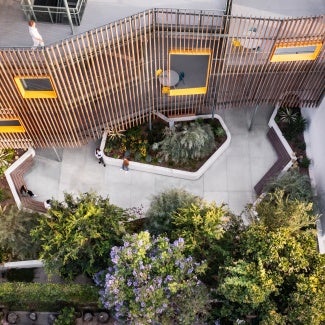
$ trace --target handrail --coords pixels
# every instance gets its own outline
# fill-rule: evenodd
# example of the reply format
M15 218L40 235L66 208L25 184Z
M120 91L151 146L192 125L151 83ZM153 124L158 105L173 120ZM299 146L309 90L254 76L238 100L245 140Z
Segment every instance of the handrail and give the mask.
M112 27L113 30L115 30L115 25L119 26L124 25L127 18L131 19L136 17L150 15L154 16L154 19L151 19L151 23L150 26L154 25L157 26L161 25L157 20L157 15L162 14L168 14L183 15L183 14L200 16L206 14L215 17L223 18L244 19L250 19L274 21L293 20L298 20L302 18L318 18L323 17L323 15L303 17L285 18L256 17L235 16L231 15L226 15L224 11L219 9L207 9L203 10L187 9L156 8L155 8L151 9L148 9L126 17L126 18L120 19L114 21L97 27L87 31L82 32L63 38L58 41L53 42L45 45L45 48L57 45L61 45L63 42L75 39L87 33L93 35L99 30L108 26ZM30 47L22 46L8 46L2 47L1 45L0 49L6 50L7 49L30 49ZM164 22L163 26L176 26L176 24ZM143 26L138 26L139 29L143 28Z

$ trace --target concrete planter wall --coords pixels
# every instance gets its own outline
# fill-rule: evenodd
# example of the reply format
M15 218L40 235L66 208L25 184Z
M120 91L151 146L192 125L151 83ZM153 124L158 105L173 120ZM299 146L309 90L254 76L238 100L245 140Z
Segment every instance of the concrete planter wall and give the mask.
M227 136L226 140L218 149L204 164L200 169L194 172L190 172L181 170L163 167L142 163L131 161L130 164L130 170L134 170L146 172L167 176L191 180L195 180L201 177L211 166L226 150L229 146L231 139L231 135L227 127L222 118L218 115L214 113L214 118L218 119L225 131ZM164 120L170 124L173 124L174 122L195 120L200 118L203 119L212 118L211 113L206 115L188 116L183 117L171 118L164 118ZM122 159L117 159L109 157L104 154L104 159L105 163L109 165L121 167L122 163ZM107 132L104 132L101 143L100 148L104 153L104 150L107 138Z

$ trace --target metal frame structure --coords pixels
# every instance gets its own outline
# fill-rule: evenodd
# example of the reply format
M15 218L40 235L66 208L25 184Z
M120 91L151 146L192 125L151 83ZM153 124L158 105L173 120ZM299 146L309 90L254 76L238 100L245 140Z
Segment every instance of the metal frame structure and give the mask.
M95 139L101 137L103 130L120 131L149 120L157 111L166 115L209 113L221 108L238 107L282 102L289 106L300 105L314 107L319 104L324 92L325 59L324 42L324 16L316 17L277 19L229 16L215 11L206 11L163 9L151 9L72 37L38 50L15 48L0 49L0 119L20 118L26 133L0 133L0 147L57 147L78 146L87 142L89 138ZM155 71L168 69L169 52L173 50L198 50L207 48L212 52L206 94L174 96L164 95ZM275 43L320 42L324 45L315 60L282 62L269 62ZM58 98L23 98L13 78L21 75L33 77L50 76ZM258 43L259 47L255 48L233 45L233 40L238 40L240 44ZM254 35L246 33L254 27Z

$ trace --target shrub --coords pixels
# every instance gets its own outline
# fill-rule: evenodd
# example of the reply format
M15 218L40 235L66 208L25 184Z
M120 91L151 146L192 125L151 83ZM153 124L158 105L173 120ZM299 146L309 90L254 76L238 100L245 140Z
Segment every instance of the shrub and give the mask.
M70 284L38 283L4 282L0 286L0 301L8 308L12 310L23 310L27 311L31 310L46 311L56 311L66 306L73 306L77 308L84 306L92 306L97 307L98 295L98 291L96 287L89 285Z
M195 122L183 126L180 131L177 131L176 127L172 129L167 128L165 129L164 138L159 144L160 151L159 156L163 158L163 160L167 161L171 160L175 163L180 163L187 164L189 160L198 160L210 154L215 147L215 141L211 126L207 124L202 124Z
M298 161L299 166L303 168L308 168L311 162L311 160L307 157L304 156L301 160Z
M102 272L95 277L95 282L103 288L100 292L102 302L105 308L111 309L120 324L154 324L158 323L163 324L203 324L206 316L209 299L209 294L205 287L198 279L198 275L204 273L205 264L196 263L192 257L184 255L184 241L181 237L171 244L168 238L159 237L153 238L147 231L137 234L125 236L123 246L112 248L111 255L113 266Z
M268 183L264 189L268 192L274 192L278 189L283 190L285 194L285 196L292 200L296 199L301 201L308 202L312 201L312 190L309 177L305 175L300 174L298 170L294 168L292 168L279 178L275 178Z
M15 152L14 149L0 149L0 176L2 176L7 168L8 168L13 161L15 156Z
M294 121L293 125L294 131L295 129L296 134L302 133L306 130L307 124L308 126L307 120L300 115L299 115L295 121Z
M289 108L280 108L278 112L279 116L279 120L285 123L291 124L296 121L296 120L298 116L297 112L294 112L293 109Z
M34 242L41 244L40 257L44 262L47 269L50 273L54 272L71 279L80 274L92 275L107 266L109 262L108 255L112 247L119 244L128 227L127 221L130 220L130 215L124 213L124 210L110 203L109 198L104 198L93 193L84 193L75 198L70 194L65 193L65 198L64 202L52 201L51 208L46 216L39 218L39 223L31 232Z
M6 200L9 196L7 192L3 189L0 189L0 202L2 202Z
M60 312L60 313L57 318L54 322L54 325L71 325L75 324L75 309L72 307L64 307Z
M174 227L171 222L171 216L175 213L177 213L179 209L187 207L193 204L199 205L203 200L184 190L180 189L169 189L154 196L152 200L149 208L146 214L147 219L146 228L151 234L158 235L163 233L169 236Z
M39 247L39 243L37 242L33 244L30 234L31 229L35 227L40 217L40 215L34 212L28 212L24 210L18 210L16 206L0 208L0 250L2 253L3 262L7 262L13 260L33 259L38 257Z

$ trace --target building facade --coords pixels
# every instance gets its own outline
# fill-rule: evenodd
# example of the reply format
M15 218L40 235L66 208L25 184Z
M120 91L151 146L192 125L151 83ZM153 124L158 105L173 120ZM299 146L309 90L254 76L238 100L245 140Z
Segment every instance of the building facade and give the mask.
M324 16L280 19L229 16L219 11L210 11L151 9L39 49L23 48L0 48L0 147L59 147L80 146L89 140L101 137L104 130L121 131L140 123L151 122L157 112L167 115L181 115L213 112L222 108L281 103L290 107L302 106L315 107L321 102L324 91L325 60L324 39ZM175 81L171 72L176 73Z

